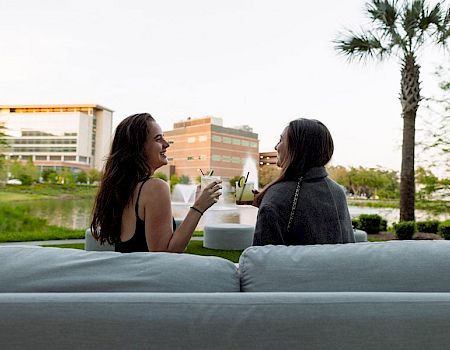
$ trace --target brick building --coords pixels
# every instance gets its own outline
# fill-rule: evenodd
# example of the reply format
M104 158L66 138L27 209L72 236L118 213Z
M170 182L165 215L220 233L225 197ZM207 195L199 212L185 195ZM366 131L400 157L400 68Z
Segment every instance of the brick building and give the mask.
M167 153L169 164L163 171L175 174L179 176L184 175L189 177L192 183L201 174L200 169L204 172L214 169L214 174L227 178L242 175L246 164L250 161L254 164L259 164L259 144L258 135L252 132L251 128L247 126L232 128L222 126L222 119L208 116L203 118L190 118L174 123L173 130L165 131L165 138L170 144Z

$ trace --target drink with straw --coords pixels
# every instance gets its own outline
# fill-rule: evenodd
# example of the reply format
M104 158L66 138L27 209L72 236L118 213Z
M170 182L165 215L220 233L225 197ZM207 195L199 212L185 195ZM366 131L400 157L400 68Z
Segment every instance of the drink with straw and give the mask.
M236 202L237 205L250 205L253 203L254 195L252 191L254 188L254 184L253 182L249 182L247 181L249 174L248 172L247 175L244 179L243 175L236 183L236 190L235 194Z
M217 180L221 180L220 176L213 176L214 171L212 170L205 174L200 168L201 174L202 172L201 181L201 190L202 192L207 185Z

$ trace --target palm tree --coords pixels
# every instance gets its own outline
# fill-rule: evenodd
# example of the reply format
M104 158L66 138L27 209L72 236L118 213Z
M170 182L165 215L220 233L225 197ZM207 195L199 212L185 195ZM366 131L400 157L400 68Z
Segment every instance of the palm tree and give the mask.
M350 31L344 34L343 38L335 41L336 49L350 59L360 59L374 58L381 61L391 56L398 56L401 60L401 85L400 100L402 108L403 126L402 159L400 181L400 221L409 221L415 219L415 188L414 167L415 127L416 113L421 100L420 87L420 66L417 62L418 53L429 43L440 45L446 48L447 40L450 36L450 8L444 10L444 2L437 3L434 7L429 7L425 0L402 1L394 0L372 0L365 6L372 23L372 28L360 34Z

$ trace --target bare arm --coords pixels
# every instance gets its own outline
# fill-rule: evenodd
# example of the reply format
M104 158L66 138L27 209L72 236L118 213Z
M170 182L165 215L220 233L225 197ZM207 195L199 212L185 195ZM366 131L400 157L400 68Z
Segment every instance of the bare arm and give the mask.
M182 223L174 233L172 223L172 213L169 187L164 181L157 179L153 179L145 184L143 189L146 200L144 204L145 214L145 227L147 243L150 251L179 252L183 252L188 244L197 225L201 217L200 213L191 208ZM221 184L212 183L202 192L196 200L193 206L203 212L216 202L220 194Z

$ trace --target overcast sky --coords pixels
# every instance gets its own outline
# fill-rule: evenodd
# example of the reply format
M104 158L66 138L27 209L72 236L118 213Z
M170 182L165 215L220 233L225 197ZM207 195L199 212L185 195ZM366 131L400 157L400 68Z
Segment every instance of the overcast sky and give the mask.
M367 24L362 0L326 0L318 1L296 0L229 0L225 1L205 0L126 0L71 0L0 0L0 104L55 104L96 103L114 110L114 127L126 116L139 112L150 112L165 130L170 130L175 121L209 115L222 118L224 126L250 125L259 136L261 151L271 151L283 129L290 120L300 117L318 118L329 127L335 142L334 165L380 167L396 170L400 169L402 120L399 100L400 76L399 62L395 57L383 63L350 63L335 51L333 42L345 28L357 30ZM429 49L421 58L423 95L431 95L436 90L437 80L432 74L436 66L448 62L441 51Z

